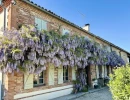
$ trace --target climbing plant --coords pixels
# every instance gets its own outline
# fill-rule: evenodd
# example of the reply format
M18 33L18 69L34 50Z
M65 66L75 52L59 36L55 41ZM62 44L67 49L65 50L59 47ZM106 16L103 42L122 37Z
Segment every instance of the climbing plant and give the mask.
M95 42L90 41L90 40L85 37L80 36L76 35L70 35L68 34L62 35L53 31L38 31L34 26L28 25L23 25L20 30L13 29L4 31L3 36L0 37L0 70L5 73L12 73L15 71L19 72L19 71L37 74L41 72L47 68L46 64L48 63L52 63L56 66L54 67L59 67L60 65L73 67L77 66L78 69L84 69L86 66L94 64L95 65L101 65L120 66L125 65L123 59L114 52L108 52L107 50L103 49ZM79 73L79 77L81 77L81 80L79 80L83 83L81 86L86 84L86 81L83 74L82 70L78 73L82 72L81 76Z

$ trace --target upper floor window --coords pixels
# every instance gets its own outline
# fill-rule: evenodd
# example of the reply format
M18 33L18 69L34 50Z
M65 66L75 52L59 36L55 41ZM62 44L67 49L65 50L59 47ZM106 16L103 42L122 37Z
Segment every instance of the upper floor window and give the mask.
M66 82L68 82L69 78L69 72L68 67L63 67L63 80L64 84Z
M37 86L45 84L44 83L44 77L43 79L44 75L44 72L39 73L41 74L34 75L33 79L33 83L34 87Z
M66 35L70 33L70 31L66 29L63 29L63 31L62 35Z
M47 30L47 22L41 19L36 17L35 19L35 23L37 27L38 30Z

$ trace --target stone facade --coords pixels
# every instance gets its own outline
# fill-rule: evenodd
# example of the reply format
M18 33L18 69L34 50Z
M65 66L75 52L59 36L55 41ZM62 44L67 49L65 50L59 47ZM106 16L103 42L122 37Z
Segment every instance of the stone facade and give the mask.
M36 91L48 89L53 88L64 86L73 84L70 82L72 81L71 68L69 68L70 73L69 78L70 81L66 83L60 84L58 84L58 79L57 81L58 77L58 73L57 69L54 70L55 74L54 72L55 80L54 85L48 85L48 70L46 70L44 74L45 74L45 85L37 87L35 87L31 89L24 89L24 77L23 73L19 73L15 72L12 76L12 74L6 74L5 77L4 81L5 85L5 95L4 100L14 100L14 95L18 94L27 93L33 92ZM37 95L32 95L35 96ZM40 95L39 93L38 95ZM28 98L27 96L26 98Z
M11 5L9 6L8 11L8 22L7 26L9 30L10 29L13 27L18 28L23 24L28 24L35 25L35 17L37 17L46 21L47 23L47 30L51 30L60 31L61 34L65 28L66 29L69 30L71 34L77 34L82 36L86 36L91 39L94 39L99 43L103 45L106 45L110 47L111 46L107 43L94 37L86 32L87 31L80 30L77 28L55 17L41 10L26 3L21 0L16 0L17 4L15 6ZM4 83L5 85L5 100L12 100L14 99L14 95L23 93L27 93L35 91L49 89L51 88L64 86L72 84L71 82L72 80L72 68L69 68L69 79L70 81L66 83L60 84L58 84L58 69L54 69L54 85L49 85L48 82L48 78L49 70L47 67L47 69L44 76L45 76L45 81L46 85L45 86L35 87L31 89L24 89L24 75L21 73L16 73L15 71L14 75L9 74L5 75ZM91 81L93 78L97 78L96 68L95 66L91 66ZM125 60L127 59L127 53L123 52L125 53L122 52L122 54ZM120 50L117 49L116 51L118 54ZM111 72L111 68L109 66L109 72ZM115 47L114 50L116 49Z

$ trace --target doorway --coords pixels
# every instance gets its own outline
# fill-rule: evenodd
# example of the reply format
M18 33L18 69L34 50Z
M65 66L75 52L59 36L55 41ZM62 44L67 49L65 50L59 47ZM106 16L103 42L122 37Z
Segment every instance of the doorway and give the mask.
M91 70L90 66L87 66L86 68L87 80L86 79L88 87L92 87L91 76Z

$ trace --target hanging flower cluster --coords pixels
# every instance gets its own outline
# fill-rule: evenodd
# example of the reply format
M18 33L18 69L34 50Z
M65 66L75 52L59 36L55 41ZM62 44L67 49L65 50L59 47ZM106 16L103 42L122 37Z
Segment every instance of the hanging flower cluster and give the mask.
M13 29L9 31L5 31L3 36L0 39L0 67L3 72L7 72L12 73L16 70L19 71L19 70L26 71L30 73L35 73L37 74L41 72L47 68L46 64L48 63L52 63L56 66L54 67L59 67L60 65L73 67L76 66L83 69L88 65L92 64L99 65L103 65L118 66L123 65L125 64L122 58L118 56L114 51L110 53L105 50L102 49L96 42L92 42L89 40L87 38L75 35L62 35L53 31L49 32L48 31L44 31L40 32L36 30L36 28L30 25L25 25L19 30L17 30Z
M115 66L119 67L125 65L125 61L118 55L117 54L115 51L110 52L107 56L107 61L106 65L108 65L112 67L117 67Z

